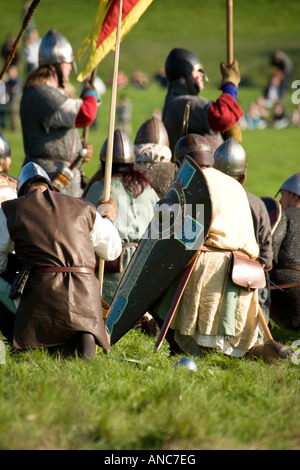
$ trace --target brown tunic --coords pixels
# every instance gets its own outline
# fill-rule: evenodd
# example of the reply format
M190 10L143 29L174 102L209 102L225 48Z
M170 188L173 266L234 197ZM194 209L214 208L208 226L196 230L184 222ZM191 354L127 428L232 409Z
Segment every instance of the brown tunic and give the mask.
M51 191L36 190L18 199L5 202L2 206L7 220L7 224L11 239L15 242L15 252L22 263L30 265L33 269L54 266L71 266L95 268L95 254L90 239L90 233L96 217L96 209L89 201L72 197ZM27 284L16 314L14 333L14 346L19 349L28 347L53 346L64 344L78 331L91 332L95 337L96 343L106 349L110 349L108 337L102 316L100 290L97 278L93 274L56 272L31 275Z

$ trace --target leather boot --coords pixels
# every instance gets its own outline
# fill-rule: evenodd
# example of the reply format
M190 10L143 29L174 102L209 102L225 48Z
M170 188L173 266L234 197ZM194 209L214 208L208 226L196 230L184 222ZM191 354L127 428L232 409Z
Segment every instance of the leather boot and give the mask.
M269 341L264 344L264 355L266 356L268 364L269 363L273 363L277 360L281 360L290 361L291 357L294 352L291 348L275 341Z
M247 353L244 357L251 359L263 358L263 360L269 364L272 364L278 360L282 360L289 361L294 351L289 347L277 342L273 341L269 341L263 344L253 346Z
M94 336L90 333L82 332L84 333L79 333L78 336L76 343L76 350L79 357L86 361L96 356L96 346Z

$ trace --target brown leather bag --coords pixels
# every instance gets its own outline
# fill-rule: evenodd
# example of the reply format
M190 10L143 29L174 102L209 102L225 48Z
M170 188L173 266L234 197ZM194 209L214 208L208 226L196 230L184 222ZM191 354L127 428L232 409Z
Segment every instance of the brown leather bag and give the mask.
M245 254L241 252L233 251L232 254L232 262L230 266L230 273L232 281L236 284L243 287L247 288L248 290L253 289L260 289L264 288L266 284L266 280L264 270L264 266L257 261L251 259Z

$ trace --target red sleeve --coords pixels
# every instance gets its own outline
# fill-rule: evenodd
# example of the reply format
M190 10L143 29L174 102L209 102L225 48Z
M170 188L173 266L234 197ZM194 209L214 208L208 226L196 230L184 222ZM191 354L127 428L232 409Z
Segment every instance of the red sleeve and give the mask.
M210 127L214 131L223 133L236 124L238 120L242 117L243 113L241 108L232 96L224 92L217 101L211 105L208 111L208 119Z
M95 119L97 114L97 102L94 96L87 94L83 96L83 102L81 107L76 117L75 122L75 127L86 127L91 125Z

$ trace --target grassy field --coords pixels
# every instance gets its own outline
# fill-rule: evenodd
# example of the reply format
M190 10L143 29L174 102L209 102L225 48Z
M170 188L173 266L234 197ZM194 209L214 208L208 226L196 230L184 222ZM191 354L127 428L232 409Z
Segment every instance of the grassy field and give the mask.
M132 132L130 136L133 140L138 127L155 111L162 109L166 90L158 85L153 79L154 74L159 70L171 48L178 46L189 48L196 52L204 63L206 72L210 79L205 88L204 96L214 100L220 95L217 88L220 79L219 62L226 60L226 21L225 0L198 1L194 0L154 0L142 18L121 43L119 69L124 70L129 79L128 87L118 91L118 95L124 93L132 100ZM234 55L239 62L242 79L238 97L244 111L261 95L267 83L270 71L268 59L275 49L282 49L292 58L295 64L294 79L300 78L300 52L298 41L300 3L293 0L286 1L283 6L281 0L254 0L250 2L242 0L234 3ZM245 131L243 141L249 160L247 185L249 190L260 195L273 195L277 190L278 185L293 172L298 171L299 159L298 151L300 142L298 129L291 128L278 131L268 129L264 131ZM72 44L76 54L84 38L90 33L98 7L98 0L89 0L84 3L80 0L67 0L63 3L57 0L42 0L35 13L34 20L41 36L54 27L66 35ZM99 126L97 131L89 130L89 141L94 147L94 156L91 162L85 166L86 176L91 176L98 167L98 156L102 145L108 134L111 89L107 86L98 115ZM21 18L23 1L19 0L2 1L1 8L0 45L4 40L9 32L18 33L21 26ZM24 156L21 133L11 133L8 127L6 132L11 144L13 155L12 174L16 176L20 170ZM112 73L114 56L112 51L101 63L98 68L98 74L103 80L107 84ZM132 84L132 74L134 70L141 70L146 73L150 81L149 88L142 90L135 89ZM291 114L296 107L291 100L292 89L286 98L286 106ZM24 75L22 43L19 49L22 79ZM73 72L72 83L78 91L80 85Z
M198 372L171 368L176 358L170 357L167 345L157 354L153 354L155 340L133 329L114 346L109 357L99 351L96 358L87 364L76 359L65 361L52 357L45 350L17 353L6 346L0 352L0 450L99 450L103 451L164 450L171 452L178 450L300 450L299 366L297 357L291 364L282 363L270 366L260 361L256 362L228 358L215 354L196 360ZM177 46L190 48L201 56L210 80L203 94L212 99L218 98L219 63L226 59L225 0L154 0L142 19L121 44L120 66L129 76L129 85L125 90L133 104L131 139L140 125L156 109L162 109L166 90L151 79L163 63L171 48ZM240 0L234 2L234 55L239 61L243 80L239 92L239 99L244 111L262 92L269 75L268 59L273 50L282 49L292 57L296 65L295 79L300 77L299 25L300 2L293 0ZM243 143L248 155L247 189L259 195L274 195L282 181L299 169L299 128L290 127L282 130L269 129L243 131ZM99 0L42 0L34 19L42 37L53 26L67 36L76 52L91 28ZM90 129L88 141L94 146L94 158L85 167L86 175L91 176L98 167L98 156L108 131L110 92L108 88L99 111L99 129ZM2 0L0 8L0 44L9 32L17 34L20 28L23 0ZM21 132L14 133L7 129L5 133L10 141L13 157L12 174L17 177L24 157ZM148 89L136 91L131 82L132 72L138 69L146 72L151 80ZM282 330L272 323L272 333L276 340L291 345L300 335ZM99 74L106 83L112 72L113 56L111 52L98 68ZM289 93L285 102L290 112L294 109ZM79 86L73 76L73 86Z
M262 362L226 358L215 354L196 360L198 372L172 368L176 357L168 357L168 348L164 345L157 355L153 355L154 339L132 330L115 345L109 357L99 353L96 358L87 364L76 359L64 361L50 357L44 350L22 353L6 352L6 365L1 365L0 388L0 448L11 450L141 450L167 450L174 453L178 450L298 450L300 445L299 438L299 366L292 364L267 365ZM138 362L126 362L129 358Z

